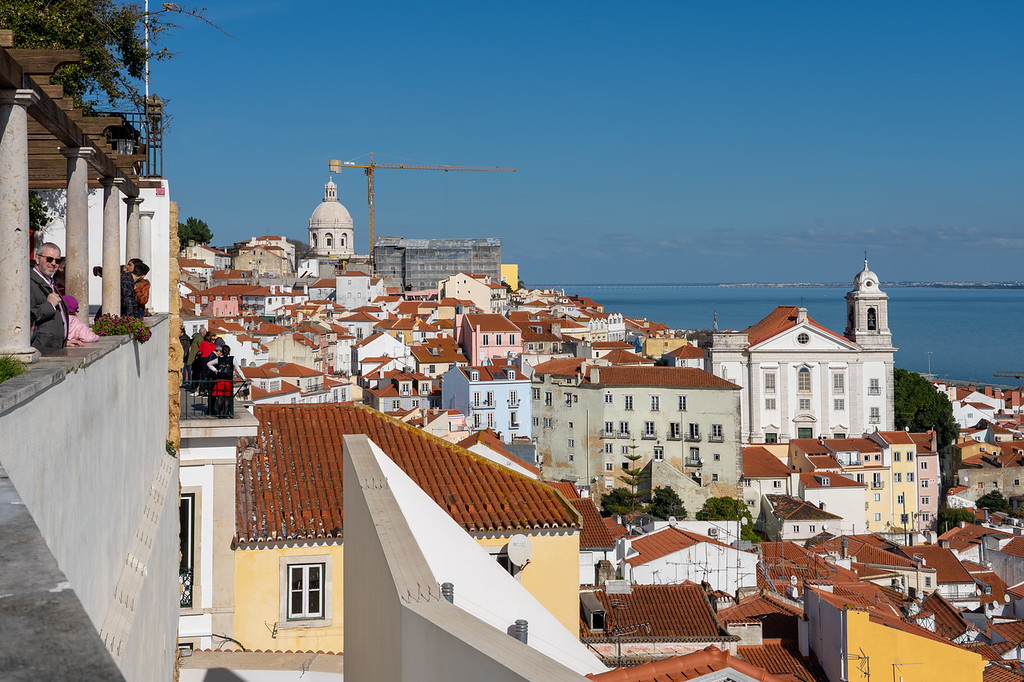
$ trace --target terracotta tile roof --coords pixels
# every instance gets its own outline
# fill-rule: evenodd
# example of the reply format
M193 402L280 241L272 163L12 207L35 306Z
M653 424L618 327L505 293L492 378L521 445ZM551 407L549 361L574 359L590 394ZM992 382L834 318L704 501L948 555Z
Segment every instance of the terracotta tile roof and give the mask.
M803 581L813 581L822 583L857 582L859 578L856 573L828 561L824 557L809 551L792 542L762 542L758 546L764 571L759 570L757 578L759 589L773 589L780 592L790 585L791 578L796 576L798 588L802 590Z
M516 325L503 316L498 314L474 313L464 315L464 323L468 323L473 330L479 326L482 331L495 332L513 332L517 333L521 330Z
M598 341L591 344L592 348L597 349L624 349L628 350L634 348L633 345L624 341Z
M781 495L766 495L771 503L775 514L778 518L789 520L828 520L841 519L842 517L823 510L812 504L791 496Z
M680 682L699 678L729 670L733 670L749 678L763 682L785 682L789 678L775 676L747 661L733 656L715 646L709 646L703 650L682 656L675 656L630 667L616 669L602 673L591 673L586 676L596 682ZM715 676L714 679L732 679L732 676L721 677Z
M764 447L760 446L749 446L742 449L743 478L785 478L789 476L790 470L786 463L781 460Z
M808 455L826 455L830 453L829 449L818 439L808 438L797 438L790 440L790 445L798 449Z
M740 390L739 386L700 369L687 367L647 366L613 366L597 368L599 372L598 385L613 386L656 386L686 388L706 388Z
M904 548L902 550L909 558L918 557L924 559L926 567L936 569L936 579L938 584L959 583L974 583L970 575L950 549L944 548L937 545L919 545Z
M811 551L819 553L842 552L842 541L846 539L848 556L852 557L859 563L885 567L911 569L916 568L917 564L903 555L885 549L867 540L864 536L849 535L835 537L823 543L807 548Z
M880 431L876 433L888 444L907 445L914 445L915 443L908 432L900 430L901 431Z
M969 630L972 629L961 615L958 609L954 607L940 595L936 590L921 602L922 611L933 615L935 619L935 633L939 636L951 641L955 640Z
M719 610L718 615L723 622L729 622L740 619L747 619L770 614L781 614L799 617L804 616L802 607L791 604L767 591L762 591L757 594L749 595L741 599L736 605Z
M936 452L932 446L932 437L931 433L911 433L910 436L916 445L918 454L931 454Z
M1017 536L1012 539L1004 546L1000 550L1002 553L1024 558L1024 536Z
M881 446L872 440L867 438L845 438L843 439L826 439L823 443L836 451L854 451L874 453L881 453Z
M998 653L987 644L979 642L967 642L960 645L964 648L979 654L987 661L1001 661L1002 659Z
M604 354L601 359L613 365L629 366L640 365L648 365L653 366L655 361L641 356L628 350L622 349L614 349Z
M782 332L797 326L798 306L779 306L766 317L745 330L748 336L748 344L752 346L760 343ZM847 343L851 343L848 339L828 329L808 316L807 321L810 325L834 337Z
M556 358L551 360L541 363L533 367L535 374L565 376L572 376L578 374L581 370L581 366L587 361L582 358Z
M799 649L796 643L786 643L776 640L766 640L759 646L737 646L737 655L772 674L781 676L785 679L803 682L811 682L826 679L822 670L813 659L804 659L800 654Z
M992 661L984 669L982 678L983 682L1019 682L1024 681L1024 675L1016 672L1011 669L1004 664Z
M243 368L244 374L250 378L304 377L323 376L323 373L307 367L293 363L277 362L279 363L265 363L261 365L253 365Z
M999 623L995 622L990 624L991 629L1002 638L1003 641L990 643L991 648L1002 656L1006 654L1018 646L1024 645L1024 621L1018 620Z
M705 354L703 349L699 347L691 345L685 345L677 348L665 354L665 355L682 359L703 359Z
M567 481L544 481L545 484L555 489L563 495L567 500L580 499L580 494L574 483Z
M646 622L650 624L650 634L636 635L645 639L671 638L716 639L723 636L719 623L700 585L633 585L631 593L607 595L604 589L597 590L593 593L605 608L607 630L603 632L591 632L584 621L581 625L581 639L593 641L597 640L615 641L615 636L609 630L616 627L625 627ZM612 607L612 602L622 606Z
M578 497L567 497L569 503L580 515L582 522L582 527L580 535L580 550L592 549L609 550L615 548L616 542L609 529L605 524L591 498L582 498Z
M632 566L638 566L700 543L704 542L731 549L731 547L711 538L674 527L667 527L662 530L641 536L632 541L632 548L639 554L625 560Z
M1012 536L1007 533L972 523L966 525L962 528L955 526L938 537L940 541L949 541L949 548L959 553L975 545L980 545L984 536L989 535L999 536L1004 538ZM954 495L952 487L947 493Z
M236 530L239 543L275 539L331 538L342 536L342 437L349 434L365 434L375 443L440 506L469 531L557 528L579 528L578 514L547 486L494 464L455 445L368 408L350 404L325 404L296 406L260 406L253 410L259 424L256 453L247 459L243 454L238 459Z

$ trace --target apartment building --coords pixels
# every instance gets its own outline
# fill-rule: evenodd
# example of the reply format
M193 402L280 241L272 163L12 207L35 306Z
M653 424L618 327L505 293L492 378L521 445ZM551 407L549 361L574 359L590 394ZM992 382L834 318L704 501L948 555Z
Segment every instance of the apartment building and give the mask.
M555 359L535 366L532 389L533 425L544 477L551 480L573 480L597 494L624 485L621 476L624 469L645 468L647 476L645 487L671 486L677 491L688 509L697 510L709 496L739 496L739 481L742 473L738 415L739 387L703 370L677 367L617 366L595 366L580 358ZM640 455L634 463L628 457Z
M531 437L531 402L529 398L530 380L515 365L501 364L482 366L454 366L442 376L441 385L442 390L441 405L442 409L454 409L467 416L467 425L472 432L489 429L499 434L507 444L517 437Z

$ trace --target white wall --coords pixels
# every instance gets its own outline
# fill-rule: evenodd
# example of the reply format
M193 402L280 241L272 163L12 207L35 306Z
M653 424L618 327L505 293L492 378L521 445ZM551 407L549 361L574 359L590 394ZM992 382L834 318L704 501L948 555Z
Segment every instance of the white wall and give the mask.
M127 680L165 680L171 677L177 619L178 519L177 460L167 455L168 417L168 319L151 317L153 336L145 345L118 337L102 340L69 358L51 357L31 366L27 374L0 385L0 409L9 408L0 417L0 460L97 630L102 634ZM6 402L17 385L31 385L31 399L14 407ZM126 595L133 604L125 610L115 597L115 591ZM140 537L151 538L152 545L139 542Z

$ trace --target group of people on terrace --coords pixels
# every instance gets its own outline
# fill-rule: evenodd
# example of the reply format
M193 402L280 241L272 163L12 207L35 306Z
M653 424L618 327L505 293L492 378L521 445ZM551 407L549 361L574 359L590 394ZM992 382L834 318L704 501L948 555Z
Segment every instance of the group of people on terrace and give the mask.
M183 387L191 393L210 397L210 413L220 417L231 417L231 399L233 394L234 360L230 353L230 347L212 330L201 328L190 338L183 328L180 339L185 356L183 368Z
M64 259L59 246L51 242L45 242L36 249L30 273L30 305L31 345L43 355L51 354L67 346L79 346L97 341L99 337L76 315L79 309L79 302L72 296L66 294L64 283ZM149 272L149 266L139 259L133 258L122 268L121 281L121 303L120 316L143 317L149 298L150 282L145 279ZM102 276L101 268L93 268L93 275ZM98 310L97 317L103 312Z

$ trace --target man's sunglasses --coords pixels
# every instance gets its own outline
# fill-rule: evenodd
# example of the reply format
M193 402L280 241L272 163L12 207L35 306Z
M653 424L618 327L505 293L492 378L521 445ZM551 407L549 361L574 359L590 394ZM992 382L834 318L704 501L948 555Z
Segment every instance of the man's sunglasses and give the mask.
M39 258L44 261L48 263L56 263L61 264L65 262L65 257L60 257L40 256Z

